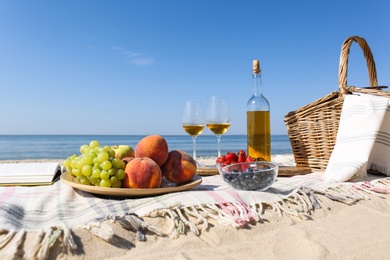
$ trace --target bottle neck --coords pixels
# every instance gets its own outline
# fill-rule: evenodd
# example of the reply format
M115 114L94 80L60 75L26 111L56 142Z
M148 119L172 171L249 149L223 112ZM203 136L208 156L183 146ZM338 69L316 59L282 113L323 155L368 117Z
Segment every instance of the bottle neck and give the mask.
M261 74L260 72L258 73L252 73L252 79L253 95L256 96L261 96L262 94L262 85Z

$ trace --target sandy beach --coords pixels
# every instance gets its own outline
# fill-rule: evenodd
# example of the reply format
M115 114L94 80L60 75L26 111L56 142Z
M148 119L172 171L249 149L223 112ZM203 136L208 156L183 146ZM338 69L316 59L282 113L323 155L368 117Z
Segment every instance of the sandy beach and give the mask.
M108 223L116 232L114 239L109 243L93 235L89 231L79 228L73 229L74 238L78 248L75 252L65 252L57 241L50 253L49 259L341 259L387 259L390 253L389 241L390 219L390 195L372 195L353 205L348 205L328 199L322 198L328 208L316 210L313 214L304 219L284 215L280 220L276 219L275 214L268 213L264 222L254 222L240 229L224 226L210 220L209 229L198 236L188 232L176 239L165 236L157 236L151 233L146 233L147 241L137 241L135 233L126 230L116 223ZM151 218L145 217L145 223L161 227L168 227L167 220L160 218ZM34 238L35 234L30 233L26 236L23 251ZM280 161L291 162L292 156L282 156L275 159ZM48 161L50 160L23 160L22 162ZM212 161L204 161L205 164Z

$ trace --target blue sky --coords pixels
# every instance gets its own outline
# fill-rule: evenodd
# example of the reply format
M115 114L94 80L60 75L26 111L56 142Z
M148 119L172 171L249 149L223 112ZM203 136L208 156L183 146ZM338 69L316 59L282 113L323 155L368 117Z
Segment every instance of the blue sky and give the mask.
M278 0L258 1L206 0L196 1L182 0L104 1L99 0L87 1L35 1L1 0L0 8L0 134L123 134L127 135L168 134L185 134L181 127L181 117L185 101L190 100L201 101L205 107L210 96L226 96L230 105L232 125L227 134L246 134L246 103L251 95L251 68L253 59L259 59L261 63L264 94L271 104L271 134L287 134L283 119L285 114L338 89L338 63L342 43L348 36L357 35L366 38L374 55L380 85L390 85L390 1L331 0L327 1L304 0L286 1ZM368 76L364 59L358 45L354 44L351 49L349 62L348 85L368 86ZM212 134L206 129L203 134Z

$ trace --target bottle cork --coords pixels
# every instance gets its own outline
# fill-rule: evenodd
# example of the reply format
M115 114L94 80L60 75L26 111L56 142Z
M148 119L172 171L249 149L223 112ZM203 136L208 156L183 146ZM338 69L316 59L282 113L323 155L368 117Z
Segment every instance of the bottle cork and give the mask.
M253 67L252 72L255 73L260 73L261 69L260 71L260 64L259 60L253 60Z

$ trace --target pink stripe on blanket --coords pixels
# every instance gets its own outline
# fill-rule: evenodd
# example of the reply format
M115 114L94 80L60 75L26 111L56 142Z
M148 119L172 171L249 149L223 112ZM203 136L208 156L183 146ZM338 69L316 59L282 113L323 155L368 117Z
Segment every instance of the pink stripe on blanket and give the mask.
M390 191L389 189L385 187L381 187L375 186L369 182L368 183L367 181L360 184L354 184L353 187L358 190L363 189L369 190L372 191L379 193L386 194L390 193Z
M30 187L16 186L8 186L3 189L0 189L4 192L0 193L0 201L4 201L8 198L12 196L12 198L18 198L22 199L25 198L29 198L41 196L48 196L52 195L53 196L58 194L62 191L68 189L72 189L72 188L66 185L62 185L60 186L56 184L53 184L53 186L57 185L57 189L52 189L48 186L34 186Z
M11 187L7 187L2 191L4 192L0 193L0 202L2 201L6 201L9 197L13 196L16 190L16 187L14 186L9 186Z
M227 214L230 216L234 217L235 221L239 226L240 227L246 226L248 222L249 221L245 220L241 217L240 210L232 203L228 201L215 192L211 191L206 191L206 193L216 201L216 205L221 209Z
M247 204L243 201L241 197L236 191L232 190L227 192L245 209L245 215L249 220L250 221L254 220L253 216L252 215L251 211Z

